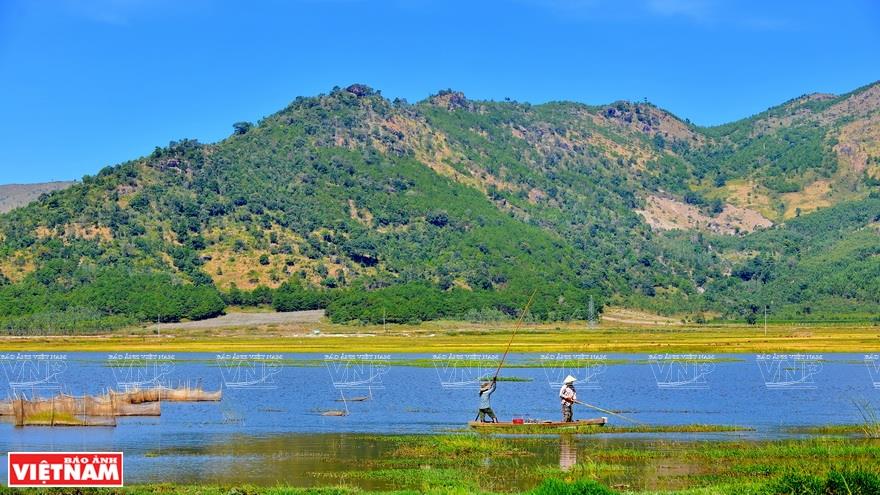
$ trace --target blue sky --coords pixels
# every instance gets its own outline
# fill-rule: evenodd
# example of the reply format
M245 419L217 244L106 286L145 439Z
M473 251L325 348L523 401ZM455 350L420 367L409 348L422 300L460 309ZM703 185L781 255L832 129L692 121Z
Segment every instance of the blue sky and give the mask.
M647 100L704 126L745 117L809 91L842 93L880 78L880 1L563 0L465 1L399 0L214 1L201 0L1 0L0 17L0 183L72 179L150 152L155 147L186 136L210 143L230 134L232 122L258 119L281 108L298 95L311 95L359 81L380 89L384 95L418 101L444 87L463 90L470 98L530 101L572 100L596 104L622 99Z

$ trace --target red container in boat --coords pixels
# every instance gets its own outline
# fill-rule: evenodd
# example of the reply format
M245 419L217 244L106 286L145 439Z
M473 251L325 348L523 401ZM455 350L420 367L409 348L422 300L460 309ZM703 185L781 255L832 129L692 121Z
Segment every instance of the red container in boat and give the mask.
M512 421L513 424L524 424L524 419L522 418L513 418Z

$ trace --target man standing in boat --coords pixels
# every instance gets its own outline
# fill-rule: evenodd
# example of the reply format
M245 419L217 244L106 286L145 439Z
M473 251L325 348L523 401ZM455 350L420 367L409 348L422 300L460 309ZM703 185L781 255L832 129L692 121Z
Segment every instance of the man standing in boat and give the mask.
M480 400L478 418L479 422L487 422L485 418L488 416L491 420L491 422L498 422L490 403L490 396L495 391L497 382L497 377L493 377L491 381L482 382L479 393Z
M576 378L570 375L568 375L565 379L559 393L561 401L563 420L565 422L573 422L572 406L577 400L576 392L574 385Z

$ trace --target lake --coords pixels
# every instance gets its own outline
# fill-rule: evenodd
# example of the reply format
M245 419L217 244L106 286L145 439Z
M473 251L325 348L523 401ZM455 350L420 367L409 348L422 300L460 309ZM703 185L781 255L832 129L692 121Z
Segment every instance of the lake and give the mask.
M435 433L461 429L476 415L478 379L494 374L498 356L478 354L431 355L421 354L372 355L176 353L172 355L136 353L61 353L57 354L7 353L0 356L2 386L7 394L50 395L59 391L75 395L92 394L138 386L190 384L224 392L221 402L182 403L162 402L162 416L119 418L116 427L16 427L9 421L0 423L1 451L56 450L125 451L127 482L216 480L262 483L285 482L305 486L320 483L321 478L306 473L357 462L380 457L391 447L382 440L382 435ZM788 427L862 422L855 400L880 407L880 368L877 356L861 354L781 355L516 354L509 357L499 383L491 404L500 418L559 419L558 383L569 373L579 378L578 399L652 425L697 424L741 425L755 428L754 432L690 435L686 438L773 438L789 435ZM534 457L552 464L560 462L559 438L555 437ZM626 420L580 407L574 417L609 416L610 424L627 425ZM642 433L625 439L602 437L578 438L575 443L653 438ZM327 411L348 411L346 416L322 416Z

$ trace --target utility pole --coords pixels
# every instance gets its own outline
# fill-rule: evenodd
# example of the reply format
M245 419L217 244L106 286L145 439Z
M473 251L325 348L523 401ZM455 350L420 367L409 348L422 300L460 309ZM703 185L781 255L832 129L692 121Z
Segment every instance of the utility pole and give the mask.
M765 302L764 311L764 331L766 337L767 335L767 311L768 307L766 303Z
M588 309L588 313L587 318L588 328L596 328L596 317L594 300L592 295L590 295Z

